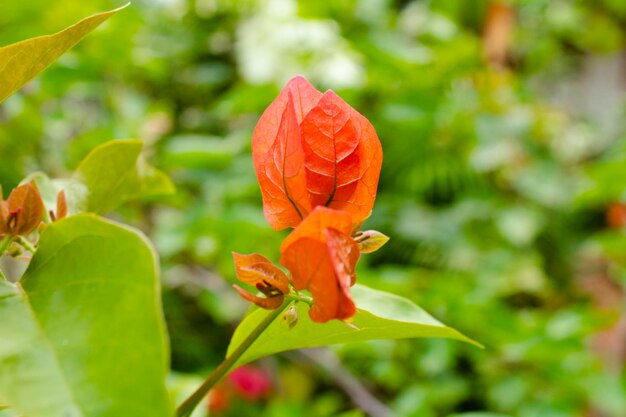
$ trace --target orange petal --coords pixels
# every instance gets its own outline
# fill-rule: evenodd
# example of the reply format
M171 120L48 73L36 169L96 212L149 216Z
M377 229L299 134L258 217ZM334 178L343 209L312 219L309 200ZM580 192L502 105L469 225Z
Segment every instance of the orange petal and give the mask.
M357 126L351 118L351 108L332 91L328 91L322 97L316 107L311 110L304 119L301 126L306 169L307 185L313 205L328 205L332 200L339 183L348 183L358 171L359 160L353 156L359 144L359 140Z
M327 276L333 273L332 268L329 269L330 265L326 245L318 239L307 237L303 237L294 241L288 246L280 251L282 252L280 263L284 266L291 272L293 285L296 290L300 290L309 289L312 281L317 275Z
M10 234L15 235L21 235L29 233L35 229L41 221L44 213L45 208L38 189L34 181L19 186L12 191L6 202L7 207L8 213L5 223L6 231Z
M334 269L337 282L338 299L339 299L334 317L338 319L343 320L350 318L356 313L356 307L350 295L350 286L354 285L356 278L356 274L355 267L360 255L356 242L349 236L330 228L326 232L328 239L327 244L331 261Z
M278 267L270 263L257 263L249 266L240 268L243 274L247 274L249 273L254 275L257 282L253 285L263 284L267 284L277 289L283 294L289 294L289 281L287 275Z
M67 208L67 204L66 197L64 191L65 190L60 190L57 196L56 206L57 204L55 220L58 220L66 217L68 212Z
M295 113L298 125L300 124L305 116L320 100L322 94L318 91L306 80L302 77L298 76L289 81L277 97L264 112L259 121L253 134L252 144L253 156L256 165L257 161L257 157L263 158L272 145L278 133L279 124L288 102L290 92L293 100Z
M289 281L287 275L279 268L273 264L268 259L261 255L257 254L243 255L233 252L233 256L236 269L236 273L239 280L253 286L260 284L268 284L277 289L284 294L289 293Z
M356 280L356 265L360 256L360 251L358 246L353 238L332 228L327 228L325 232L327 236L327 244L332 262L342 287L348 288L354 284Z
M326 239L324 232L325 228L333 228L345 234L350 234L352 229L352 222L350 214L344 211L336 210L321 206L317 206L305 219L302 223L299 224L283 242L281 246L281 254L290 245L295 241L304 237L309 237L325 243Z
M290 245L283 255L281 262L291 271L295 289L307 289L313 296L313 305L309 311L309 315L313 321L322 323L334 319L346 319L352 317L357 310L349 294L350 281L354 273L344 272L338 276L337 270L349 271L350 264L346 268L331 256L328 245L311 238L302 238Z
M347 211L351 214L354 224L363 221L370 213L374 203L380 170L382 163L382 147L371 123L333 92L328 90L322 97L317 104L306 116L301 125L303 147L305 154L306 178L309 197L313 206L322 205Z
M304 167L304 154L302 149L300 131L297 121L292 95L288 91L288 101L281 117L278 131L274 141L264 157L256 167L257 177L261 188L264 206L265 217L272 226L278 230L286 227L295 226L307 215L311 208L306 189L306 179Z
M262 193L265 215L271 226L277 230L296 226L309 211L311 207L306 190L304 164L304 154L302 148L299 124L307 113L318 103L321 94L302 77L293 78L263 114L254 130L252 142L252 150L255 169Z
M363 222L370 214L372 210L376 196L379 177L382 164L382 148L373 126L365 117L353 110L353 118L359 121L361 129L359 146L356 152L358 153L360 162L359 171L354 183L350 183L338 186L332 202L328 206L335 209L344 210L351 213L354 224Z
M284 300L284 296L281 295L268 298L264 298L256 296L252 294L235 284L233 286L237 291L241 297L247 301L251 302L262 308L270 310L275 309L281 306Z
M356 309L348 291L355 279L355 266L359 256L358 244L347 234L351 231L350 214L322 207L316 207L312 213L289 235L281 247L281 262L291 273L294 287L299 290L308 289L313 297L313 306L309 312L311 319L317 322L325 322L332 319L346 319L355 315Z
M271 263L271 261L265 257L259 254L252 254L244 255L233 252L232 253L238 279L244 282L254 286L260 281L256 273L242 270L242 269L254 264L259 263Z

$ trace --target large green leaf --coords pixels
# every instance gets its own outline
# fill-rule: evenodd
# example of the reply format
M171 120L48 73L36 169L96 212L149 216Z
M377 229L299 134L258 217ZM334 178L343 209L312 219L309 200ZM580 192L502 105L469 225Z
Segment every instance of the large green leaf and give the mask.
M168 370L168 346L160 303L159 283L155 255L147 240L136 232L86 213L65 219L48 226L42 236L39 247L20 283L15 285L0 279L0 402L29 417L118 417L122 416L169 417L171 413L165 381Z
M120 8L88 17L58 33L29 39L0 48L0 102L3 101L44 70L68 50L78 43L81 39L111 16L126 6Z
M36 180L46 207L50 210L55 208L57 192L64 190L66 195L70 213L89 212L101 214L106 214L125 202L134 199L149 196L167 194L174 192L174 186L167 175L148 164L141 156L142 144L141 140L113 140L97 147L93 150L82 160L73 176L68 179L58 179L52 180L43 173L39 172L29 175L24 181Z
M144 196L171 193L174 189L172 182L165 174L146 163L141 157L142 141L130 139L131 140L114 140L103 144L94 149L82 160L73 177L86 186L87 193L83 209L85 211L103 214L112 210L125 201Z
M359 285L355 285L351 292L359 311L352 322L356 329L336 320L323 324L312 322L308 315L308 306L300 301L296 307L299 319L297 325L290 330L286 322L278 319L271 324L238 361L237 366L268 355L289 350L370 340L426 337L449 338L480 345L453 329L442 324L409 300L398 296ZM265 310L254 308L239 325L234 334L228 349L228 356L269 313Z

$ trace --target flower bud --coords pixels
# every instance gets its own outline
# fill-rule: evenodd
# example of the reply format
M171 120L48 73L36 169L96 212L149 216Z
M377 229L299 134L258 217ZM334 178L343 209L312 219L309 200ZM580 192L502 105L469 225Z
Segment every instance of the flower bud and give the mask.
M36 229L41 221L44 213L44 205L39 192L34 181L19 186L13 190L7 200L3 201L0 195L0 235L8 235L12 236L25 235Z
M367 231L362 231L357 233L354 238L358 245L361 253L371 253L381 248L388 240L389 242L389 237L375 230L371 230Z
M288 326L290 330L291 329L297 324L299 319L297 311L295 307L295 305L293 305L287 309L283 315L282 320Z

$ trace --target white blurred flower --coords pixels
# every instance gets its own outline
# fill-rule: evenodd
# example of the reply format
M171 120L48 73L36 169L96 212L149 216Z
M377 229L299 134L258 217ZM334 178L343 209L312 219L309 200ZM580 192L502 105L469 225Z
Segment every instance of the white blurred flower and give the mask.
M281 86L294 76L300 74L316 82L335 88L363 86L365 75L360 56L356 53L340 35L338 25L333 20L309 20L300 18L295 14L296 10L293 0L269 0L263 4L257 14L246 21L238 29L235 51L242 77L250 83L257 84L273 82Z

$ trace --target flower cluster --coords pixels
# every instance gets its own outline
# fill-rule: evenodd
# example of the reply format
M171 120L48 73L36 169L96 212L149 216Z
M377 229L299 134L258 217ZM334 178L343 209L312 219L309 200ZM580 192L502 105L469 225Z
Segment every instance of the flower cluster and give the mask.
M25 235L36 229L42 219L44 211L44 206L39 192L34 181L19 186L12 191L5 202L0 194L0 236L6 235L13 236Z
M0 237L7 237L12 238L29 234L39 227L44 218L45 208L39 191L34 180L14 188L6 201L3 199L1 186L0 188ZM67 214L67 205L64 192L60 191L57 197L57 204L56 213L50 210L49 215L52 221L65 217Z
M384 244L388 238L376 231L357 232L359 227L370 214L374 203L382 161L381 144L371 123L332 91L321 93L302 77L296 77L290 81L262 115L253 133L252 148L254 164L262 195L265 217L274 229L295 228L282 244L280 263L291 273L291 281L282 270L260 255L234 255L238 279L255 286L266 298L261 298L236 287L244 298L264 308L278 308L290 290L290 283L296 291L308 290L314 299L309 314L313 321L322 323L332 319L347 320L357 312L349 289L356 281L355 267L361 252L371 252Z

